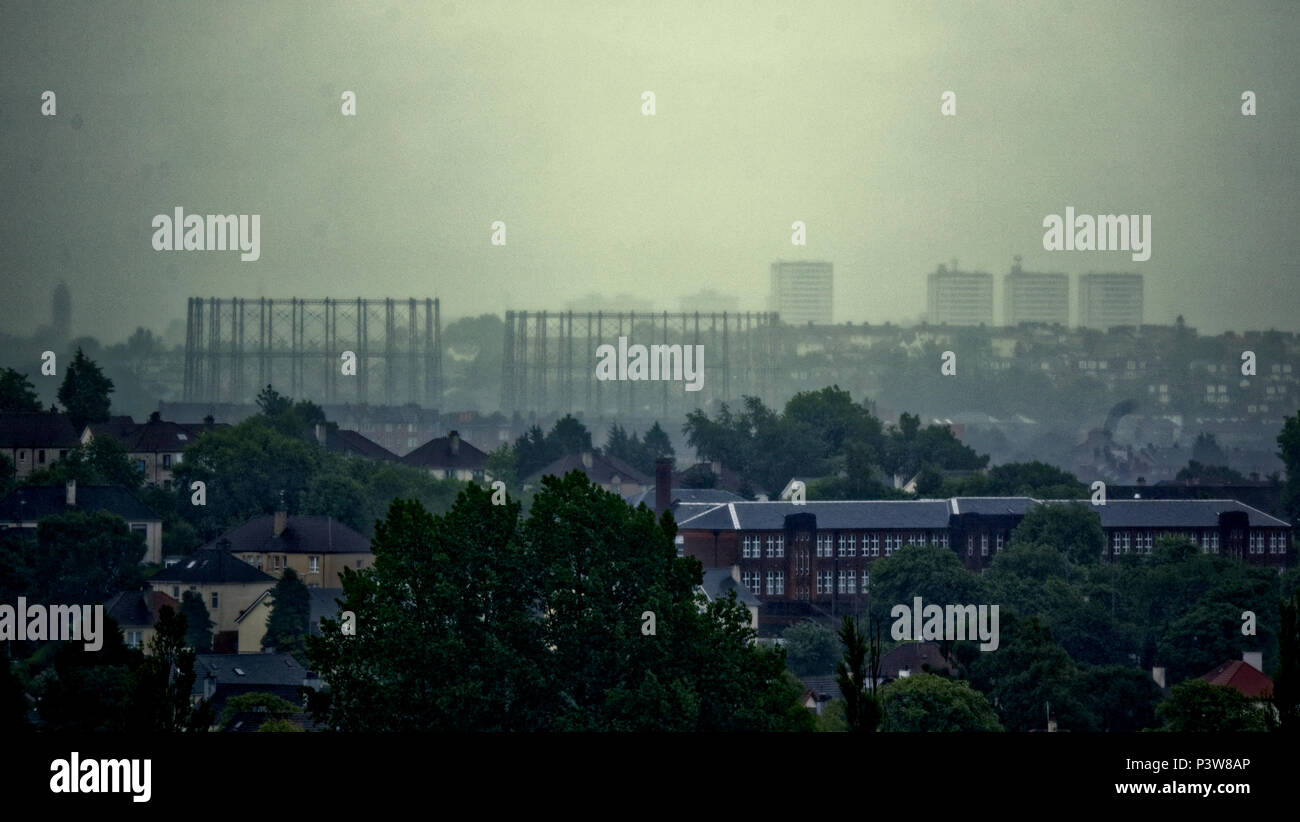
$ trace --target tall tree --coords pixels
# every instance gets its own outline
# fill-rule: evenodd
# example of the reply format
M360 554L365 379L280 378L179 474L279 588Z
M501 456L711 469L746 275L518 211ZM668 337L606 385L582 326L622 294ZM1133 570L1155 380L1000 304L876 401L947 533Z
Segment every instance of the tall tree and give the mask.
M1277 438L1280 449L1278 455L1283 461L1286 468L1286 480L1283 493L1284 506L1288 516L1293 524L1300 523L1300 413L1293 417L1285 417L1283 427Z
M1265 714L1248 698L1233 688L1213 685L1201 679L1190 679L1173 687L1168 697L1157 706L1156 715L1161 724L1158 730L1172 732L1230 733L1264 731L1266 727Z
M1289 733L1300 733L1300 595L1293 595L1281 604L1281 624L1278 636L1279 652L1279 662L1273 678L1274 682L1273 701L1278 713L1281 731Z
M42 412L43 406L35 389L25 373L20 373L10 368L0 369L0 412Z
M211 651L212 647L212 629L215 624L211 619L201 594L195 591L188 590L183 593L181 604L181 614L185 617L187 626L185 641L188 647L193 648L196 652L203 653Z
M73 360L66 369L64 379L58 391L58 398L72 424L79 432L89 423L108 421L110 414L111 403L110 395L114 390L113 381L104 375L100 367L83 353L82 348L78 347Z
M791 671L798 676L819 676L826 675L834 671L840 655L840 649L834 633L826 628L812 621L804 621L785 629L782 635L788 665Z
M1004 730L987 698L964 681L956 681L935 674L921 673L898 679L885 686L880 693L884 709L884 730L892 732L997 732Z
M169 606L161 606L155 627L156 633L150 643L150 654L145 656L133 675L129 714L130 727L137 732L161 731L166 732L203 731L213 724L211 707L205 700L194 708L191 698L195 679L195 650L186 643L187 628L185 615L174 612Z
M845 615L838 636L845 650L843 658L836 664L836 680L844 700L845 719L851 733L874 732L882 719L881 706L877 700L874 685L877 672L872 670L872 655L867 635L859 630L856 621Z
M38 522L34 542L28 534L0 540L0 585L11 590L2 593L13 596L24 595L34 602L91 603L104 601L118 591L139 589L143 581L140 565L146 550L143 540L118 516L102 510L89 514L79 511L44 518Z
M306 585L292 568L286 568L272 590L272 609L267 621L267 629L262 641L263 648L274 648L279 652L300 653L304 650L306 638L309 633L310 607L310 595Z

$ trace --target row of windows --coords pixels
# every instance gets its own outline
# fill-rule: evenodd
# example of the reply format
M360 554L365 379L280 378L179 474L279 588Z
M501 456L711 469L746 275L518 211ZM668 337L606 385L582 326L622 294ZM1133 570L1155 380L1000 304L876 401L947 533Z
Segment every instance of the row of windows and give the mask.
M989 555L990 543L989 533L980 533L979 540L980 555L985 556ZM1001 551L1004 546L1005 536L1003 532L998 532L995 534L994 547L994 551ZM975 548L975 535L967 535L966 544L968 556L973 556Z
M860 540L862 556L880 556L881 546L881 534L877 532L861 534L839 534L819 533L816 538L816 557L827 558L837 555L841 557L856 557ZM905 544L934 545L947 548L949 537L946 531L904 533L884 532L883 539L886 557ZM741 540L742 558L758 559L763 557L763 535L743 535ZM766 557L771 558L785 557L784 534L766 536Z
M781 571L766 571L766 594L771 595L783 595L785 587L785 574ZM742 571L742 584L749 588L756 596L762 594L763 573L759 571Z
M868 589L870 576L868 571L841 570L837 572L826 570L817 572L816 588L817 595L843 594L854 595L859 591L859 572L861 589L864 594ZM741 582L756 595L785 595L785 575L783 571L770 571L744 570L741 575ZM799 593L801 599L807 595L807 589L801 586Z
M1136 532L1122 531L1114 531L1111 535L1111 553L1116 554L1141 553L1146 554L1152 553L1156 536L1155 532L1149 531ZM1273 554L1286 553L1286 535L1277 531L1264 532L1252 530L1249 535L1249 553L1258 554L1269 553ZM1217 554L1220 550L1220 535L1218 531L1209 529L1198 531L1170 532L1174 535L1183 537L1200 546L1204 552Z
M1286 553L1285 538L1283 534L1275 531L1266 533L1252 531L1249 540L1249 552L1253 554L1264 554L1266 541L1269 554Z
M35 452L37 459L37 464L45 464L47 460L47 449L37 449ZM25 450L18 450L16 454L17 460L25 462L28 458L28 452ZM63 459L67 453L67 449L59 449L57 459Z
M287 557L283 555L271 555L272 570L279 571L287 567ZM261 571L263 567L262 555L259 554L244 555L244 560ZM319 573L320 569L320 556L308 556L308 573ZM360 560L357 567L360 568Z

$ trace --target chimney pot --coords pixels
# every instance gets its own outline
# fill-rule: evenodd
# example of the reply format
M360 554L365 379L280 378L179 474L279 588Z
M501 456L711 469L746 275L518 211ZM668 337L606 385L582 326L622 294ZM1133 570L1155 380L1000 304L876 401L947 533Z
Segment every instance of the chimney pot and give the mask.
M671 506L672 479L672 459L660 457L655 459L654 463L655 469L655 515L660 515Z
M69 506L76 506L76 479L71 479L66 482L66 504Z

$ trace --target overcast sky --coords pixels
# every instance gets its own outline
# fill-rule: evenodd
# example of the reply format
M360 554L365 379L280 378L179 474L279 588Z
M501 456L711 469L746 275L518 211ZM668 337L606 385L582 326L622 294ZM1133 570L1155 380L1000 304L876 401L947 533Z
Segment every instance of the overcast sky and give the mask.
M116 342L140 324L159 330L184 315L186 296L441 297L444 318L515 308L553 310L589 292L636 294L672 311L681 295L707 288L737 293L742 309L764 309L773 259L833 260L837 321L911 321L925 310L925 277L940 261L991 272L1000 280L1017 253L1031 271L1138 271L1146 276L1146 321L1168 324L1180 313L1204 332L1274 327L1300 331L1297 195L1300 190L1300 4L1292 2L698 2L316 2L6 3L0 6L0 198L0 331L26 333L49 320L50 292L60 278L72 287L74 332ZM178 206L190 213L261 214L261 259L242 263L237 252L154 252L151 219ZM1153 254L1143 263L1122 252L1045 252L1042 219L1069 206L1081 213L1152 214ZM41 117L41 92L57 92L57 116ZM790 245L794 220L808 224L807 248ZM957 117L940 116L940 94L957 94ZM1241 116L1243 90L1257 93L1258 116ZM357 93L357 117L339 113L344 90ZM507 223L507 246L490 245L494 220ZM646 90L656 93L656 116L640 113Z

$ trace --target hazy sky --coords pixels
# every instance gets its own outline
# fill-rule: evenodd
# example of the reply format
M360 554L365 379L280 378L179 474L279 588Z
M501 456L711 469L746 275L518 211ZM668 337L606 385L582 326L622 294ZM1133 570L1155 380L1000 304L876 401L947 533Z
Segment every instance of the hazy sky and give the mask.
M741 308L764 309L771 260L804 258L834 261L837 321L910 321L925 310L925 275L942 261L995 273L1000 313L1002 276L1017 253L1031 271L1137 271L1146 275L1146 321L1170 323L1179 312L1204 332L1274 327L1300 331L1297 195L1300 190L1300 4L1293 2L699 2L313 2L15 3L0 4L0 198L0 330L26 333L49 320L50 291L60 278L73 289L74 331L117 341L139 324L158 329L184 314L186 296L441 297L445 318L511 308L556 309L587 292L634 293L672 310L679 296L706 288L738 293ZM1151 213L1154 251L1146 263L1122 253L1044 252L1042 219L1068 206L1082 213ZM151 219L180 205L189 213L261 214L261 259L242 263L237 252L154 252ZM940 116L940 94L957 92L957 117ZM791 246L792 221L808 224L808 247ZM342 91L357 92L357 117L340 115ZM492 221L507 222L507 246L490 245ZM57 116L41 117L41 92L57 93ZM1259 115L1242 117L1240 95L1255 91ZM641 93L656 94L657 115L642 116Z

